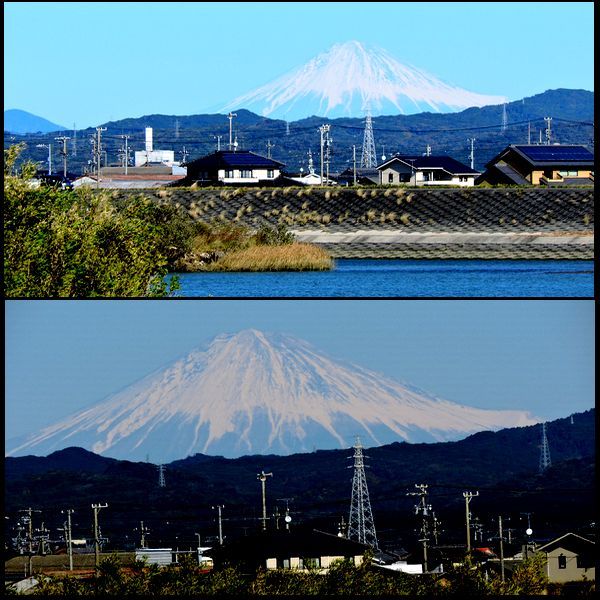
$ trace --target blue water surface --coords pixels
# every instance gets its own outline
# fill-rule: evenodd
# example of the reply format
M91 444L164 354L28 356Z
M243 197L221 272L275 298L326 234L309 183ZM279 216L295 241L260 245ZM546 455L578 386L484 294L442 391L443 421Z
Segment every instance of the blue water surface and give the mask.
M231 273L178 273L181 288L175 295L182 297L589 297L593 297L594 287L593 261L530 261L430 260L389 260L337 259L334 270L323 272Z

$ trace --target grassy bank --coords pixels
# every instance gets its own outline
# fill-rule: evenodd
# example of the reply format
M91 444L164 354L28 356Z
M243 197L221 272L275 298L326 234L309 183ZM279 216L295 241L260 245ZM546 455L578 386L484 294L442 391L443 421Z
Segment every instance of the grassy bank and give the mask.
M300 243L293 243L279 246L267 245L259 245L228 253L218 260L207 265L206 271L285 271L330 270L333 266L333 261L326 251L313 245Z

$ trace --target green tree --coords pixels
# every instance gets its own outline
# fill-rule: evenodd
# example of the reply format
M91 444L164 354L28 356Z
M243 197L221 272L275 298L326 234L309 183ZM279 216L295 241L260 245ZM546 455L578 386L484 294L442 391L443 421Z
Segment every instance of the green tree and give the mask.
M19 149L5 150L4 211L4 289L6 297L68 297L73 298L96 297L165 296L178 288L178 282L173 280L168 284L165 280L170 255L185 251L185 230L169 220L170 211L145 198L138 198L118 208L107 193L96 193L90 190L62 191L46 187L33 189L28 181L32 173L31 165L24 165L19 174L12 175Z

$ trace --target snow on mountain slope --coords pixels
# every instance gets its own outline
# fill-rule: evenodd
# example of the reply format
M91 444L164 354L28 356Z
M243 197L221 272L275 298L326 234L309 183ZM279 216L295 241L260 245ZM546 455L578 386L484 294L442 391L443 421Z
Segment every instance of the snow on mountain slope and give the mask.
M412 114L426 111L447 112L502 103L506 101L505 97L484 95L468 91L446 83L420 69L402 64L381 48L368 47L356 40L336 45L329 50L272 82L239 97L223 107L221 112L244 108L267 117L295 120L315 115L332 118L341 117L362 117L368 104L373 115L392 114Z
M523 411L484 410L460 405L437 398L356 365L342 363L324 355L304 341L280 334L267 334L253 329L236 333L217 336L203 349L195 350L166 368L160 369L99 403L21 440L9 443L7 455L44 454L69 446L80 446L94 452L121 459L142 460L149 453L155 461L167 462L200 452L235 457L246 454L289 453L350 446L358 433L366 446L406 440L411 442L452 440L477 431L529 425L537 421Z

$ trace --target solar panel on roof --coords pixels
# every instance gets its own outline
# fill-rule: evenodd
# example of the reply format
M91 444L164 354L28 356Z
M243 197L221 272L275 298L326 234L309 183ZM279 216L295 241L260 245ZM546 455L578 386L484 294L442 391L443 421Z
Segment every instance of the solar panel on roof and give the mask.
M537 162L570 162L593 161L594 157L592 153L582 146L538 145L540 146L516 146L517 149L530 159Z

